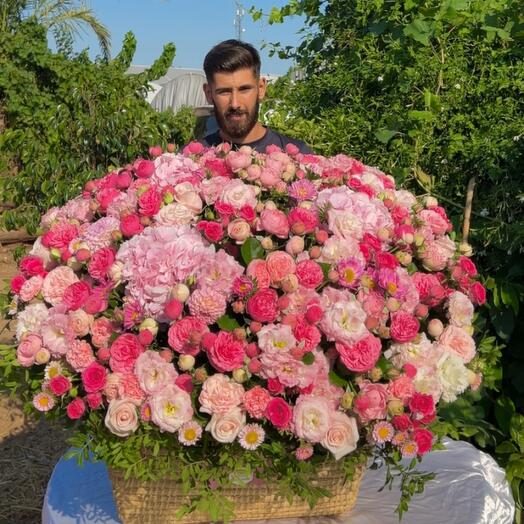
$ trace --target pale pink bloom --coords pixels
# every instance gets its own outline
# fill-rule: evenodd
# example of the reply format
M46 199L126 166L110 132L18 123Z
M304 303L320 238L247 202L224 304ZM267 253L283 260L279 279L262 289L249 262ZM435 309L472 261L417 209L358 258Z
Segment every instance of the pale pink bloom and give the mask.
M396 206L400 206L408 209L408 210L412 208L417 202L415 195L408 191L403 189L398 189L400 190L395 190L394 194L394 198Z
M298 461L303 461L307 460L313 455L314 451L314 450L313 446L309 445L301 445L300 447L295 450L295 456Z
M257 202L257 200L254 186L246 184L241 179L232 179L226 183L220 196L220 202L231 205L234 209L239 210L245 206L249 206L255 209Z
M192 315L202 320L207 324L212 324L218 320L221 316L225 314L226 308L226 301L223 295L209 287L203 290L201 289L197 289L193 291L189 298L188 303L189 310Z
M120 222L119 218L106 216L99 219L95 222L91 223L79 236L79 240L86 243L90 251L94 252L100 249L112 246L113 240L112 235L114 231L120 231Z
M132 190L130 190L125 193L121 193L113 199L108 206L106 211L106 215L117 218L136 212L138 202L138 198L136 192Z
M325 313L319 325L322 330L325 334L328 340L340 342L350 345L357 342L368 333L365 322L367 316L359 302L354 300L350 301L340 301L336 302L325 309Z
M74 333L70 325L67 315L58 313L50 316L45 324L42 328L41 333L44 345L50 351L53 356L58 357L62 356L66 354L71 344L75 338Z
M106 382L104 386L103 393L107 398L109 400L119 399L119 389L118 391L120 381L123 373L115 372L117 373L109 373L106 378Z
M297 437L311 443L321 442L326 435L331 424L333 412L327 399L320 397L305 395L301 395L297 398L293 412L293 430Z
M237 437L240 431L244 426L246 422L246 416L244 411L239 407L234 407L231 410L224 414L214 413L211 419L205 429L210 432L213 438L219 442L224 444L233 442Z
M157 351L147 350L138 357L135 363L134 370L143 391L149 395L154 395L170 384L173 384L178 374L172 364L165 361Z
M174 189L174 197L176 202L190 210L194 215L198 215L202 210L203 204L195 186L189 182L182 182L184 183L177 184Z
M412 440L407 440L409 441L404 442L401 447L401 453L403 458L407 459L416 457L418 452L418 447L416 442Z
M156 224L160 226L171 226L191 224L196 218L196 214L182 204L176 203L172 203L162 207L154 217Z
M433 241L425 242L423 247L423 251L420 257L424 267L430 271L439 271L444 269L455 253L456 249L455 243L446 235Z
M454 352L462 359L465 364L472 360L476 353L474 340L468 333L461 328L456 326L450 325L443 331L438 340L438 344L448 351Z
M72 219L76 220L80 222L90 222L93 217L93 212L90 206L91 202L90 199L86 199L80 196L69 201L63 206L62 211L68 219Z
M150 397L151 414L151 418L154 423L159 426L162 431L174 432L191 419L193 415L193 410L189 394L173 384L164 388L154 395Z
M388 396L387 388L384 384L372 383L366 380L359 384L361 390L354 402L354 407L360 418L364 424L376 419L382 419L386 417Z
M92 323L91 328L92 342L95 347L100 348L106 346L108 343L110 338L114 331L111 321L107 318L103 317L100 317L95 319Z
M24 282L20 290L19 294L21 301L27 302L31 300L36 297L42 288L43 280L42 276L38 275L30 278Z
M44 279L42 287L42 292L45 300L49 303L55 306L61 303L64 291L72 284L79 281L79 279L73 270L66 266L59 266L48 273Z
M42 341L41 337L35 334L28 334L22 339L17 348L17 359L21 366L26 367L32 366L35 362L35 357L38 352L42 347Z
M263 354L266 354L270 358L278 358L279 355L287 355L295 347L297 343L290 326L282 324L268 324L261 329L257 334L258 344Z
M41 328L46 322L49 316L49 310L44 303L37 303L33 304L30 304L22 311L17 314L16 337L19 342L25 334L30 333L40 334Z
M222 176L215 176L215 177L208 179L203 180L200 186L201 191L206 203L210 205L214 204L218 198L222 193L224 188L230 179L226 177Z
M202 178L204 173L198 164L189 157L181 155L169 153L165 153L155 158L154 163L155 168L150 180L152 185L162 188L169 186L175 186L180 183L185 182L190 182L193 184L198 184Z
M266 267L273 285L280 283L285 277L295 272L296 266L292 256L285 252L276 250L270 253L266 259Z
M321 441L321 445L330 451L336 460L338 460L356 449L359 437L356 419L336 410L330 414L330 423L327 432Z
M267 269L267 264L265 260L259 259L253 259L248 265L246 271L246 275L252 278L253 280L256 279L257 285L257 289L265 288L269 287L270 283L270 278L269 273Z
M77 337L82 337L86 336L89 332L94 319L93 315L87 314L82 308L77 310L68 312L68 316L70 325L72 329Z
M200 411L209 414L224 414L242 403L244 395L244 390L243 386L233 381L228 375L217 373L208 378L203 384L201 392L199 396L200 407Z
M459 327L471 326L473 318L474 307L470 299L464 294L458 291L454 291L448 298L447 304L448 316L452 325Z
M372 434L373 438L376 443L381 444L391 441L394 435L395 431L392 425L388 422L384 421L380 421L374 425Z
M39 392L34 396L32 401L33 405L37 410L42 412L46 412L50 410L54 407L55 403L54 397L50 394L46 392Z
M469 386L469 370L465 367L464 362L460 357L454 353L445 353L438 362L437 370L437 374L440 384L442 392L442 399L446 402L453 402L459 394L463 393Z
M201 262L196 275L198 288L203 289L213 288L211 289L222 294L227 298L231 293L235 279L242 276L244 269L232 256L228 254L222 249L215 253L211 254Z
M41 217L40 222L40 227L43 229L47 229L51 228L54 222L65 218L65 213L63 208L56 207L52 207Z
M322 247L322 253L319 261L331 264L335 264L341 260L345 259L351 256L356 257L364 261L363 257L360 252L358 242L354 239L343 239L335 236L331 236Z
M127 437L137 430L139 424L137 410L136 406L131 402L127 400L110 400L104 423L110 432L120 437Z

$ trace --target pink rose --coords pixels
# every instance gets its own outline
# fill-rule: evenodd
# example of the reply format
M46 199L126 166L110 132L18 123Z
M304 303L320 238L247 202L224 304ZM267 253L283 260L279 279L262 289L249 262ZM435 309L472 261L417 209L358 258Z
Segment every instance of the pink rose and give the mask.
M418 450L418 455L422 455L430 451L432 447L433 443L433 434L429 430L422 428L418 428L414 430L412 437L417 444Z
M94 410L98 409L101 405L103 400L102 394L100 393L90 393L86 395L86 397L87 403L90 409Z
M81 375L82 381L84 388L87 393L95 393L101 391L105 386L107 378L107 372L106 368L97 362L93 362L83 371Z
M473 277L477 276L477 269L475 265L468 257L462 256L461 256L458 261L459 266L468 276Z
M289 224L286 215L282 211L276 210L271 210L265 209L260 216L262 229L268 233L273 234L280 238L287 238L289 234Z
M257 281L257 289L268 288L270 284L270 276L268 270L266 261L261 259L253 259L248 265L246 269L246 275Z
M219 222L209 221L200 221L197 225L197 230L202 231L207 240L214 243L218 242L222 239L224 234L222 226Z
M356 419L338 411L331 413L331 422L325 435L320 444L330 451L336 460L338 460L356 449L359 436Z
M206 431L209 431L215 440L221 443L231 443L236 439L241 429L245 426L246 420L245 412L239 407L236 407L224 414L214 414L206 427Z
M248 222L242 219L236 219L228 223L227 230L229 237L236 241L237 244L243 244L247 238L251 236L251 227Z
M144 348L140 343L137 337L130 333L125 333L116 338L113 342L110 348L110 358L109 363L112 371L117 372L132 372L134 367L135 362L139 355L144 352Z
M296 266L292 257L287 253L283 251L273 251L266 257L266 265L272 284L278 284L287 276L295 272Z
M124 237L131 237L142 232L144 228L140 221L140 217L135 213L131 213L120 218L120 229Z
M293 424L294 432L298 438L314 443L320 442L325 436L331 424L331 420L332 408L327 398L307 395L300 395L297 400L293 412Z
M406 431L412 428L412 422L408 414L401 414L403 415L398 415L393 417L392 420L392 424L397 431Z
M396 398L402 400L406 405L415 392L415 388L411 379L407 376L402 376L389 383L388 387L390 395Z
M109 404L105 419L105 425L112 433L120 437L126 437L132 434L137 429L139 424L136 406L131 402L127 400L112 400Z
M140 214L144 216L151 217L155 215L159 212L162 202L162 198L160 194L153 188L149 188L148 190L141 194L138 200Z
M41 290L43 284L43 280L42 276L38 275L39 276L33 276L24 282L19 292L20 297L22 301L27 302L31 300L36 297Z
M432 241L426 241L424 244L424 248L421 257L422 262L424 267L430 271L439 271L444 269L453 256L456 250L455 244L448 236L444 236Z
M393 340L400 343L406 343L412 341L417 336L420 326L418 319L409 313L403 311L399 311L391 315L392 319L390 327L390 335Z
M212 346L207 352L210 363L220 372L232 371L243 366L245 354L244 343L235 338L234 334L220 330Z
M439 345L443 346L447 350L457 354L462 359L465 364L471 361L475 355L475 343L472 337L460 327L449 325L440 336L438 340Z
M288 428L293 414L292 409L285 401L282 397L277 397L271 399L268 403L265 410L265 414L268 420L277 428L283 430Z
M432 395L415 392L409 402L409 408L414 415L416 419L424 423L429 423L434 419L435 415L435 404Z
M260 386L256 386L244 393L243 402L244 406L249 415L254 418L261 419L264 417L266 409L271 397L268 391L264 388Z
M215 413L220 414L224 414L236 407L241 405L244 395L244 389L242 385L235 383L229 376L218 373L211 376L204 381L201 392L198 399L200 403L200 411L211 415Z
M70 379L62 375L58 375L51 378L49 382L49 387L51 391L54 395L61 396L65 395L71 388L71 384Z
M42 292L45 300L54 306L55 306L62 302L63 295L67 287L79 280L77 276L73 270L66 266L59 266L48 273L44 280L42 287Z
M103 280L107 275L108 271L111 267L115 260L115 252L111 247L106 247L98 250L93 253L89 262L88 268L88 272L90 276L98 280Z
M81 418L85 411L85 404L82 398L77 397L67 405L66 411L69 418L75 420Z
M79 281L72 284L65 289L62 299L64 304L70 309L68 310L75 311L81 308L85 303L89 296L91 292L91 287L87 282L83 281Z
M368 381L364 381L361 385L361 390L355 400L354 403L355 410L358 414L362 422L365 423L375 419L384 419L387 413L387 407L388 393L385 385L372 383Z
M100 206L101 210L105 212L110 204L122 193L118 189L111 187L106 187L96 192L96 199Z
M370 370L374 367L380 356L381 352L381 343L379 339L371 334L368 334L361 339L356 343L350 346L339 342L336 343L336 348L344 365L351 371L358 372L366 372Z
M63 249L67 248L72 240L78 236L78 226L64 222L63 222L55 226L50 230L42 235L41 239L42 245L50 249L52 248Z
M22 258L19 265L20 269L24 276L28 278L34 276L41 275L45 273L44 262L40 257L29 255Z
M300 207L295 207L290 212L288 216L288 221L291 228L297 234L307 234L312 233L319 224L318 216L316 210L307 209Z
M199 353L202 336L209 331L208 327L204 321L198 318L191 316L187 316L171 325L168 331L168 343L171 348L180 353L194 356Z
M35 362L35 357L38 352L42 346L42 341L41 337L35 334L27 334L22 340L19 345L17 349L17 359L20 364L24 367L28 367L32 366Z
M260 322L274 322L278 315L278 311L277 306L278 296L275 290L268 288L257 290L248 300L246 306L246 310L253 320Z
M479 282L474 282L471 286L468 293L471 300L478 305L483 305L486 301L486 290L483 285Z
M94 320L91 326L92 343L95 347L99 348L104 347L108 343L110 338L114 331L112 324L110 320L104 317L101 317Z
M135 165L135 173L138 178L148 178L154 173L155 169L155 165L153 161L149 160L140 160Z
M296 274L301 285L309 289L313 289L320 285L324 279L324 275L322 269L319 264L311 260L303 260L297 264L296 269Z
M429 227L434 235L440 236L447 232L450 224L448 220L444 218L438 213L431 209L424 209L418 213L417 218L422 221L425 225Z
M185 373L176 377L175 382L176 386L177 386L182 390L190 394L193 390L194 388L192 378L190 374L186 373Z
M20 293L20 291L23 285L26 280L23 275L19 274L12 278L12 279L10 283L10 287L12 292L16 294Z

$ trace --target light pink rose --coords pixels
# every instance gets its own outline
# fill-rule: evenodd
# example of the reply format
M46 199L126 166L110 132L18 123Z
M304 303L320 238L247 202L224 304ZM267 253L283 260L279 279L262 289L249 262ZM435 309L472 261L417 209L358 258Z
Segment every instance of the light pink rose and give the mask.
M234 441L245 424L246 422L246 417L245 412L238 407L236 407L224 414L214 414L206 427L206 431L209 431L215 440L221 443L230 443Z
M256 280L258 289L265 288L269 287L270 283L270 278L268 270L266 261L261 259L253 259L248 265L246 271L246 275Z
M177 202L189 210L195 215L201 213L203 204L201 199L196 191L194 186L188 182L184 182L175 186L175 201Z
M326 434L321 441L321 445L330 451L336 460L338 460L356 449L359 436L356 419L338 411L332 412L330 419L331 422Z
M221 202L229 205L238 210L245 206L256 207L257 201L254 186L246 184L239 179L232 179L225 184L223 191L220 197Z
M17 359L20 364L25 367L31 367L35 362L35 357L38 352L42 346L42 340L40 336L33 334L29 334L23 338L17 349Z
M342 343L336 343L336 348L344 365L350 370L356 372L365 372L370 370L374 367L380 356L381 352L381 344L380 339L369 333L354 344L349 346Z
M131 402L126 400L111 400L109 404L105 419L105 425L112 433L120 437L126 437L135 432L139 425L136 405Z
M402 400L406 405L409 401L409 400L413 395L415 391L415 388L411 379L407 376L401 376L388 384L388 387L390 395L396 398Z
M42 292L45 300L54 306L58 305L62 301L62 297L65 290L72 284L79 281L78 277L72 269L66 266L59 266L48 273L45 278L42 287Z
M461 328L456 326L451 325L446 328L438 339L438 343L446 349L455 353L462 359L465 364L471 361L475 355L475 343L472 337Z
M368 381L364 381L360 386L361 390L355 400L354 403L355 410L364 424L372 420L385 418L387 411L388 392L385 385L376 383L372 383Z
M448 231L449 222L443 218L440 214L430 209L425 209L418 213L417 217L428 227L429 227L434 235L438 236L442 235Z
M70 311L68 314L69 322L72 329L77 337L83 337L87 335L93 322L94 317L88 314L81 309L74 311Z
M424 267L430 271L439 271L444 269L453 256L456 250L455 243L447 236L443 236L433 241L429 241L424 243L423 251L421 255L421 259Z
M21 299L25 302L29 301L36 297L40 291L42 287L44 279L39 275L32 277L25 281L21 287L19 294Z
M470 326L473 320L474 306L470 299L464 294L458 291L454 291L448 298L447 306L450 323L455 326L460 327Z
M159 353L155 351L147 350L138 357L135 363L134 371L139 381L141 387L144 392L150 395L158 393L166 386L174 383L177 373L173 365L167 362L161 357Z
M273 251L266 257L266 265L272 284L278 284L287 276L295 272L296 266L292 257L287 253L283 251Z
M242 403L244 395L244 388L239 384L234 382L226 375L218 373L210 376L203 384L202 390L199 396L200 407L200 411L209 414L225 414Z
M183 205L178 203L171 203L161 208L159 212L155 216L155 220L158 225L166 226L190 224L195 218L195 214L189 209Z
M298 438L314 443L320 442L325 436L331 424L331 418L332 410L329 402L326 398L306 395L302 395L297 398L293 414L293 424L294 432Z
M263 230L280 238L287 238L289 234L289 224L286 215L282 211L265 209L260 215L261 225Z
M236 241L236 244L243 244L247 238L251 236L251 226L245 220L241 219L236 219L228 223L227 230L229 237Z

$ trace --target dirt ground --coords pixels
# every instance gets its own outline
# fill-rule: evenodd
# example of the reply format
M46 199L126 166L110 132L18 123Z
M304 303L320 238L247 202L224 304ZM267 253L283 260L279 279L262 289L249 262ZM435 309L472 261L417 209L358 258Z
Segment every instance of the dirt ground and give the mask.
M54 466L68 447L66 440L69 433L58 427L53 427L44 420L29 419L23 413L19 402L0 391L0 489L2 493L0 497L0 524L36 524L41 522L41 509L46 487ZM0 283L9 280L15 273L16 269L12 254L18 245L0 246ZM13 339L13 328L4 320L0 320L0 344L10 343Z

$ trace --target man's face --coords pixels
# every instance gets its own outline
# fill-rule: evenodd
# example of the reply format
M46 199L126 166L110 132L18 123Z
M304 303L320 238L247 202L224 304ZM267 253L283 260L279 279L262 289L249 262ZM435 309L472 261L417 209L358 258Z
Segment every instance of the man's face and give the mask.
M204 89L208 103L213 104L218 124L223 133L232 139L241 139L247 136L257 123L258 119L259 105L265 94L266 84L265 79L257 79L252 69L247 68L235 71L231 73L215 73L211 82L204 85Z

